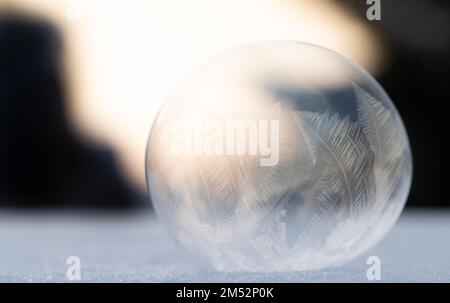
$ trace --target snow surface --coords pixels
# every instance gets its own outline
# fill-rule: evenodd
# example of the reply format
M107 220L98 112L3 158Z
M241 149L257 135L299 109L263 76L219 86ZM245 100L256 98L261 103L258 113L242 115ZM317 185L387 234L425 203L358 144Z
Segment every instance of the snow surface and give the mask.
M152 214L130 214L132 215L77 213L20 213L4 212L0 213L0 282L66 282L67 258L71 256L79 256L81 260L82 282L369 282L366 276L367 267L366 258L373 255L381 258L382 282L450 282L450 212L417 210L403 215L399 221L383 241L375 248L348 264L341 267L309 272L262 273L240 272L215 272L194 262L182 249L175 245L162 226Z

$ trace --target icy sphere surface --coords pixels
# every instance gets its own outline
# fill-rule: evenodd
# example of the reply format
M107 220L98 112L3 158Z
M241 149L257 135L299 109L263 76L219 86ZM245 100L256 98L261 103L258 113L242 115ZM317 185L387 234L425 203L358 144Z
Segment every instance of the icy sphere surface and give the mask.
M394 224L403 209L409 191L412 175L411 155L407 135L398 112L385 92L373 78L360 67L334 52L313 45L291 42L268 42L243 46L221 55L203 66L171 94L158 115L151 131L146 158L146 171L149 190L159 216L182 246L203 257L218 270L279 271L312 270L344 263L376 244Z

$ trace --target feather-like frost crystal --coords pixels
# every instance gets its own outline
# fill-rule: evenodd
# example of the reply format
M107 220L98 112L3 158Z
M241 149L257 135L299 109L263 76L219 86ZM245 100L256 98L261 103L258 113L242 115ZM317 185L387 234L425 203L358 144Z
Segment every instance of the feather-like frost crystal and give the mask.
M388 96L373 78L361 68L335 53L313 45L289 42L274 42L249 45L230 51L206 64L168 98L154 124L148 144L146 169L149 189L158 214L177 240L190 251L203 257L218 270L281 271L312 270L344 263L365 251L381 240L398 218L406 201L412 177L411 153L405 129L398 113Z

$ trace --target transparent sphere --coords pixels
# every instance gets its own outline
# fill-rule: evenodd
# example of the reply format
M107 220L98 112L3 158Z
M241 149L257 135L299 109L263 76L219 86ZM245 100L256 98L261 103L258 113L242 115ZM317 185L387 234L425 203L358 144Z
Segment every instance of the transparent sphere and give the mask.
M205 64L169 97L155 121L148 144L146 170L149 189L158 214L182 246L204 257L218 270L280 271L311 270L344 263L376 244L394 224L403 209L409 191L412 175L411 153L406 133L399 114L385 92L373 78L360 67L334 52L308 44L289 42L271 42L247 45L228 52Z

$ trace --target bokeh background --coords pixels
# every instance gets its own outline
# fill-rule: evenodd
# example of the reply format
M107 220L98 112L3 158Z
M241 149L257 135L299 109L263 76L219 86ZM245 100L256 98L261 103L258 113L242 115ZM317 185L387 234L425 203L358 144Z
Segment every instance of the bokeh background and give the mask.
M365 17L368 6L365 0L237 0L221 1L199 0L129 0L0 0L0 207L5 208L92 208L125 209L151 208L145 185L144 157L147 137L154 119L166 96L200 64L219 53L245 43L264 40L295 40L313 43L335 50L363 66L378 79L393 100L403 118L410 137L414 159L414 179L407 207L449 207L445 185L447 170L447 102L450 96L448 86L450 74L450 2L441 0L411 0L381 1L382 12L381 21L370 21Z

